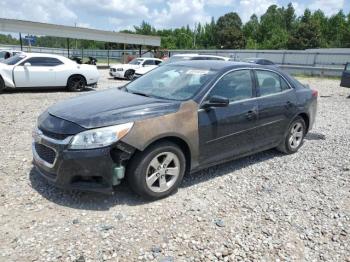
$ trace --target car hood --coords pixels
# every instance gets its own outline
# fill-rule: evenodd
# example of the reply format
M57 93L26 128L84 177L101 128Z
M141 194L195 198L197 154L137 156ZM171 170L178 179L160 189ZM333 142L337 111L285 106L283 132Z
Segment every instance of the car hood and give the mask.
M99 91L88 94L81 95L58 103L52 106L48 110L49 114L56 117L72 122L79 125L84 128L89 129L125 123L175 112L179 109L180 102L174 101L164 100L142 96L118 90L117 88L113 88L103 91Z

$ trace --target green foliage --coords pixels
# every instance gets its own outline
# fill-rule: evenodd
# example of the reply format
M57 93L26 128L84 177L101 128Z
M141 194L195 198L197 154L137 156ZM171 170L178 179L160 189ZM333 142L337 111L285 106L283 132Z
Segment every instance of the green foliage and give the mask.
M239 49L247 48L250 49L293 49L322 48L350 48L350 13L346 15L342 10L328 18L321 9L313 12L307 9L302 16L297 17L292 2L285 7L280 7L272 4L260 18L253 14L248 22L243 24L240 17L237 13L230 12L220 17L216 21L213 17L209 23L196 23L192 29L188 25L180 28L168 29L157 29L149 23L144 21L138 26L134 26L134 30L124 30L120 32L126 33L161 36L161 47L165 49L212 49L216 48ZM120 49L124 48L124 44L70 39L70 48L99 49ZM41 36L37 38L36 46L67 48L67 40L63 38L52 37L48 36ZM19 44L19 40L9 35L0 35L0 43L5 44ZM130 45L126 45L125 48L139 48L136 46Z
M246 43L245 38L242 31L242 22L238 14L231 12L219 18L216 25L217 31L216 30L218 44L217 45L218 48L233 49L240 49L244 48Z

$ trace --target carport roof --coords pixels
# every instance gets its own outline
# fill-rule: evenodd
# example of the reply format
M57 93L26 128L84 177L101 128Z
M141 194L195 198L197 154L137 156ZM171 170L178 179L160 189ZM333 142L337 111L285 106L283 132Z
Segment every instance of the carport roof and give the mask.
M44 35L68 38L100 41L118 43L152 46L160 47L160 37L154 36L150 36L135 34L121 33L109 31L85 28L80 27L68 26L44 23L20 20L14 19L10 19L0 18L0 32L18 32L31 34L36 35Z

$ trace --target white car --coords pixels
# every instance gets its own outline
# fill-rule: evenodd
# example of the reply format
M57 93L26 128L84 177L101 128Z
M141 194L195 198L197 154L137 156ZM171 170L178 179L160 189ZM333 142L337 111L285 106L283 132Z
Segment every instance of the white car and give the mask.
M159 66L163 65L184 60L212 60L225 61L229 61L230 58L226 57L211 55L191 54L176 54L165 60ZM134 74L133 79L136 79L147 73L157 67L147 68L142 68L136 69Z
M15 50L11 49L2 49L1 47L0 52L0 61L2 61L11 57L18 54L22 53L22 51Z
M136 58L127 64L124 64L114 65L110 67L110 76L114 77L115 78L124 78L130 80L132 79L136 69L146 67L151 70L158 66L159 64L163 62L163 60L155 58Z
M96 66L93 65L79 64L65 57L57 55L36 53L22 53L5 60L0 63L0 92L7 88L11 89L16 88L50 87L64 87L71 91L81 91L87 86L96 86L97 83L100 76Z

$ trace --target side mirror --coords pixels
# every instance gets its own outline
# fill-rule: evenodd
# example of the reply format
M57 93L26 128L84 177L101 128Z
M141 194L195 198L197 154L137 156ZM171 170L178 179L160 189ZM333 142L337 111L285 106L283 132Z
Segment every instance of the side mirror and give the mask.
M31 66L31 63L27 62L24 64L24 67L28 67Z
M229 99L225 97L219 96L213 95L215 96L211 96L208 101L207 101L202 104L202 108L207 109L213 107L225 107L229 105Z

